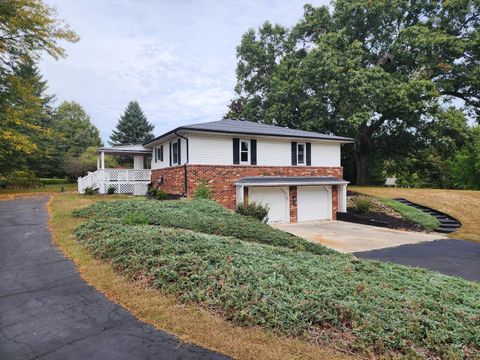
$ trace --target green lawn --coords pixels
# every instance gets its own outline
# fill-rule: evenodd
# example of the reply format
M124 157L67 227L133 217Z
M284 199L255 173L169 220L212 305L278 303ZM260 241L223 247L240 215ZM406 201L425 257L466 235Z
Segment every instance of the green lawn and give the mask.
M16 189L14 188L0 189L0 195L4 194L7 195L15 194L36 193L60 193L63 186L63 191L66 192L77 191L77 183L69 183L67 184L47 184L42 187L34 188L26 188Z
M156 202L152 201L118 201L109 203L100 203L76 212L76 216L87 216L91 219L79 227L76 232L77 239L96 257L109 262L118 271L132 279L146 281L152 286L172 293L185 302L199 303L203 306L238 324L268 328L281 334L300 336L313 336L316 342L330 341L348 351L356 351L364 354L417 356L421 357L458 358L473 356L480 351L480 284L429 271L374 261L358 260L350 256L314 248L313 252L295 237L283 237L261 222L232 213L211 202L199 201Z

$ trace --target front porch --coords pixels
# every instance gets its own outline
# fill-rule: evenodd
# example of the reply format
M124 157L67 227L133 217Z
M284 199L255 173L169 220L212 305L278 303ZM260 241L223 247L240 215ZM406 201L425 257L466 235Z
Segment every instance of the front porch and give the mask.
M87 187L97 191L101 194L106 194L109 188L115 188L115 193L139 195L146 195L151 180L151 171L148 167L151 156L151 150L147 149L140 145L129 145L127 146L119 146L108 148L100 148L97 160L97 170L93 172L88 172L86 176L78 178L78 193L84 194ZM105 155L129 156L133 157L133 169L125 169L105 168Z

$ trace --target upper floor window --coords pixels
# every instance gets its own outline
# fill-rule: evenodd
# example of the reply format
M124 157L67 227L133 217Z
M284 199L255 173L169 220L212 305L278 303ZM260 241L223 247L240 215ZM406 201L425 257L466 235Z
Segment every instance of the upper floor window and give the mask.
M240 161L243 163L248 163L249 161L249 153L250 141L248 140L240 140Z
M172 163L174 164L178 164L178 144L179 143L175 142L173 143L172 144Z
M305 143L298 143L297 146L297 164L304 164L305 162Z
M164 160L163 145L160 146L160 147L155 150L157 150L156 159L161 162L165 161Z

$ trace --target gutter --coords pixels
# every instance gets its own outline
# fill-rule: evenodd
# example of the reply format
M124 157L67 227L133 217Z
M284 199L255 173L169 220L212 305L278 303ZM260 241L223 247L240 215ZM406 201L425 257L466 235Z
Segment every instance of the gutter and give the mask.
M188 192L188 182L187 165L189 162L189 139L186 137L179 134L177 133L178 129L177 129L172 132L175 134L175 135L185 140L186 142L186 161L183 166L184 166L184 196L187 196Z

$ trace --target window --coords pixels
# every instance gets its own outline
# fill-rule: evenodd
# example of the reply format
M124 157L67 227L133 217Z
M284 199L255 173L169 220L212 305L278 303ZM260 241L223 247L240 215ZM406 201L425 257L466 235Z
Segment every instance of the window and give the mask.
M157 154L156 159L157 157L158 161L162 162L164 161L163 152L163 145L162 145L158 148L157 149Z
M297 146L297 163L300 164L304 164L305 162L305 143L298 143Z
M179 143L176 142L172 143L172 162L173 164L177 164L178 162L178 144Z
M244 163L248 163L249 161L249 149L250 141L248 140L241 140L240 143L240 162Z

